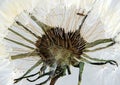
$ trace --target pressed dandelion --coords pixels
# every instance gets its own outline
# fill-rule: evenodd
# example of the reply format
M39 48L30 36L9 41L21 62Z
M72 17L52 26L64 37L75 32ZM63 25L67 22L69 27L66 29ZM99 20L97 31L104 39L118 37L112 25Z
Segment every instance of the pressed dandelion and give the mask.
M81 21L75 30L73 32L72 30L66 31L65 28L58 26L51 26L43 22L39 19L32 13L29 13L25 11L22 13L24 14L30 19L38 26L41 28L44 33L41 36L36 33L27 26L22 22L19 21L20 18L16 19L12 26L8 28L9 32L15 37L20 37L23 41L20 42L18 39L18 41L14 39L8 38L11 36L7 36L4 38L8 43L12 42L13 46L17 44L18 45L24 47L23 49L30 49L30 51L29 52L14 54L11 55L11 60L25 58L31 56L39 56L39 60L30 68L24 74L24 75L19 78L15 79L14 78L14 83L20 83L18 82L24 79L25 79L30 82L34 82L44 77L44 76L48 76L48 78L42 82L35 85L41 85L46 84L50 79L50 85L55 85L56 81L61 77L66 75L66 71L70 76L71 72L70 67L71 66L78 68L79 68L78 85L82 84L81 83L82 78L82 74L84 70L84 64L87 63L94 65L103 65L107 64L114 65L118 66L117 62L111 59L112 60L107 60L103 59L93 58L86 53L91 52L93 52L108 48L116 44L115 40L111 38L107 38L99 39L90 42L85 39L83 35L82 37L81 30L84 29L83 25L84 25L88 17L92 10L89 10L85 15L83 10L83 12L77 12L75 16L77 16L82 18ZM25 35L20 33L19 30L16 29L20 28L25 31L30 35L36 39L35 41L29 38L28 37L27 39ZM31 74L30 72L34 70L34 69L39 66L41 66L39 71L38 72ZM99 45L104 45L94 49L90 49L93 48ZM38 76L38 77L34 79L30 79L33 77ZM50 68L48 71L47 68ZM25 41L26 43L23 42Z

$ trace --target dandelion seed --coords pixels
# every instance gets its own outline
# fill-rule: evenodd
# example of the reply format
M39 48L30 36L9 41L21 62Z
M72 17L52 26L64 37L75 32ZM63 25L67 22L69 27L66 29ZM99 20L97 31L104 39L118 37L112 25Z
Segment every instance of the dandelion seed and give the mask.
M94 6L95 6L103 2L95 1L91 1L92 6L89 7L89 9L85 9L71 5L70 7L66 5L61 5L62 2L66 2L65 1L56 1L56 5L51 2L51 0L49 4L53 4L55 6L51 7L50 6L49 12L46 8L46 13L47 15L44 14L43 10L41 12L42 7L37 6L38 4L31 10L25 8L16 15L14 17L11 26L8 26L8 33L4 38L5 42L7 43L7 47L8 47L12 48L12 52L9 52L12 61L20 60L28 58L36 59L34 61L38 61L26 70L26 71L21 77L14 79L14 84L19 83L23 80L25 80L31 82L35 82L40 80L44 77L48 77L43 81L39 83L36 83L36 85L41 85L45 84L49 81L50 81L50 85L55 85L55 84L59 78L66 76L67 74L70 75L72 74L71 70L71 66L79 69L78 80L78 85L82 85L81 82L83 78L82 77L84 71L84 67L86 63L93 65L100 66L106 66L104 65L109 64L112 66L117 66L118 68L118 62L115 60L109 58L109 59L94 58L88 53L93 53L95 56L95 52L99 52L102 50L108 49L114 46L118 43L115 39L118 35L117 34L114 38L112 37L107 38L103 37L101 38L97 37L91 40L89 40L92 36L99 28L98 33L104 33L100 31L100 30L104 31L105 30L98 27L101 25L101 21L93 22L94 23L91 29L84 26L89 25L88 21L92 15L92 13L96 10ZM34 70L38 67L40 68L35 73ZM44 0L43 3L48 4ZM99 34L96 35L101 37ZM83 5L78 4L81 6ZM81 3L83 2L78 2ZM90 27L92 26L87 26Z

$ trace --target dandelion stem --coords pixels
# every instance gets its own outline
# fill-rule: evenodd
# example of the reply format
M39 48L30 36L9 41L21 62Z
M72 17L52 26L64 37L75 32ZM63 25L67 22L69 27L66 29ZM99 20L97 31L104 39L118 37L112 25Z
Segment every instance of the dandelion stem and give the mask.
M54 85L56 82L60 77L65 75L66 67L67 66L62 66L64 67L57 67L56 72L58 68L59 71L60 69L59 73L55 73L55 74L52 78L50 82L50 85Z
M12 42L22 46L26 47L30 49L34 49L34 48L24 44L17 41L15 41L11 39L5 37L4 39L5 39Z
M78 85L82 84L81 83L83 70L84 68L84 63L82 62L80 62L79 65L79 72Z
M51 79L50 84L50 85L54 85L56 82L60 77L60 75L57 76Z
M27 41L31 43L32 44L34 44L34 42L26 38L17 32L9 28L7 29L9 30L22 38Z

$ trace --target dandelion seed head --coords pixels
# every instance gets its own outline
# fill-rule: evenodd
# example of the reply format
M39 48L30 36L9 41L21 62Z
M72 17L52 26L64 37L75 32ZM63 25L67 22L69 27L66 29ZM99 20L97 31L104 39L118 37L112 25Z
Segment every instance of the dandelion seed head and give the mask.
M81 41L88 42L92 42L99 39L114 38L114 37L119 29L119 24L117 24L119 20L117 17L118 17L119 13L116 5L116 10L113 10L111 6L112 0L108 0L104 1L102 0L98 1L92 0L69 0L71 1L63 0L50 0L52 1L46 0L42 1L38 0L37 1L31 0L25 0L19 1L11 0L11 2L6 0L4 5L1 5L0 13L1 13L0 19L1 22L0 27L2 27L2 29L0 29L1 36L2 36L0 40L3 40L3 37L6 37L6 39L12 39L18 41L17 43L23 43L31 47L26 48L25 46L21 46L17 44L13 44L13 42L7 41L7 42L4 47L0 43L0 47L9 50L8 54L2 49L0 56L6 55L10 57L10 56L14 56L18 54L32 52L36 52L36 48L37 46L37 53L41 53L45 56L43 57L40 55L35 56L31 53L27 56L28 58L12 61L13 62L17 73L14 74L14 76L18 76L15 74L20 74L25 72L27 64L30 66L37 60L41 58L46 58L47 61L44 63L48 63L47 65L51 66L50 63L52 62L53 67L50 67L50 71L51 69L52 71L56 69L56 74L58 71L58 74L64 65L69 65L68 57L63 57L72 53L70 49L68 52L68 48L64 46L66 44L61 44L61 41L59 45L58 42L56 47L56 41L61 39L56 39L57 38L61 38L57 35L62 33L60 32L66 31L62 34L67 34L76 32L78 29L84 18L85 15L87 15L89 11L91 11L84 23L80 32L80 39L83 38L83 40ZM89 75L96 76L97 72L98 71L103 73L111 70L112 67L111 66L110 68L108 64L106 65L104 66L100 67L94 66L90 68L91 65L86 65L85 68L86 71L83 73L83 77L85 80L89 80L90 76L89 78L85 78L85 75L86 77L88 72L89 73L96 71L95 75L94 73ZM38 26L38 24L30 17L31 15L35 16L37 20L39 20L43 23L48 26L53 27L53 29L47 29L47 31L42 31L42 27ZM43 52L43 48L46 43L51 43L51 40L47 41L46 36L48 39L48 36L44 33L46 32L50 35L49 36L53 38L55 45L46 45L47 49L45 48L44 47L45 52ZM106 52L99 51L101 55L102 56L97 56L97 53L90 54L93 55L96 57L101 58L105 58L107 55L103 54ZM16 31L22 35L26 35L24 39L20 36L16 36L14 32L12 31ZM24 41L25 39L26 38L33 41L30 43L35 42L36 46L29 43L26 41ZM30 28L26 31L20 24L19 26L17 22L19 22L24 26L28 28ZM26 62L28 59L28 61L34 61L30 63L29 63L22 65L21 62ZM80 13L84 15L84 16L81 16L77 15L77 13ZM114 39L119 42L119 36ZM62 46L62 50L57 48L59 47L57 46ZM83 49L81 50L79 55L83 55L82 54ZM58 33L58 34L53 33L56 29ZM104 71L105 67L106 66L110 69L105 70ZM51 50L51 54L47 51L47 50ZM55 62L57 61L57 64L53 63L55 58ZM53 55L56 57L49 57L51 56L49 55ZM61 58L63 61L58 62ZM59 67L58 63L63 66ZM53 59L50 62L49 58ZM36 39L36 34L38 38L40 39ZM112 47L110 48L107 50L113 49ZM28 56L33 55L32 58ZM102 71L98 69L98 68L102 69ZM107 59L111 59L111 56L110 58L106 58ZM65 36L63 40L64 42L65 38ZM29 48L33 48L34 49L29 49ZM110 55L113 53L109 53L111 54L107 54ZM102 78L103 74L102 75L100 74ZM105 84L107 85L106 82L105 80ZM42 38L42 42L41 40L40 38ZM76 50L74 51L72 52L76 52ZM110 62L113 64L115 63ZM72 40L69 41L72 42ZM67 45L69 45L68 42ZM86 45L85 42L84 45ZM100 80L103 81L103 79ZM31 31L32 33L29 32ZM69 37L71 36L66 36ZM48 61L47 59L48 56ZM28 69L30 68L29 66ZM89 68L88 70L86 69ZM84 79L83 80L84 83Z

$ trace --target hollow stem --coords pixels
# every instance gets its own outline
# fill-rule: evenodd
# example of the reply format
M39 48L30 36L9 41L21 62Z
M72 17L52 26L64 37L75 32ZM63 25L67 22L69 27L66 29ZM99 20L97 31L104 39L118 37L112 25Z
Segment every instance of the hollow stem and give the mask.
M78 85L82 84L81 83L83 70L84 68L84 63L82 62L80 62L79 65L79 72Z
M60 75L57 76L52 78L50 82L50 85L55 85L56 81L60 78Z
M56 73L55 71L55 73L50 82L50 85L54 85L56 82L60 77L65 75L66 67L67 66L63 66L61 69L61 67L57 67L56 71L61 70L58 72L60 73ZM70 73L71 73L71 72L70 71Z

